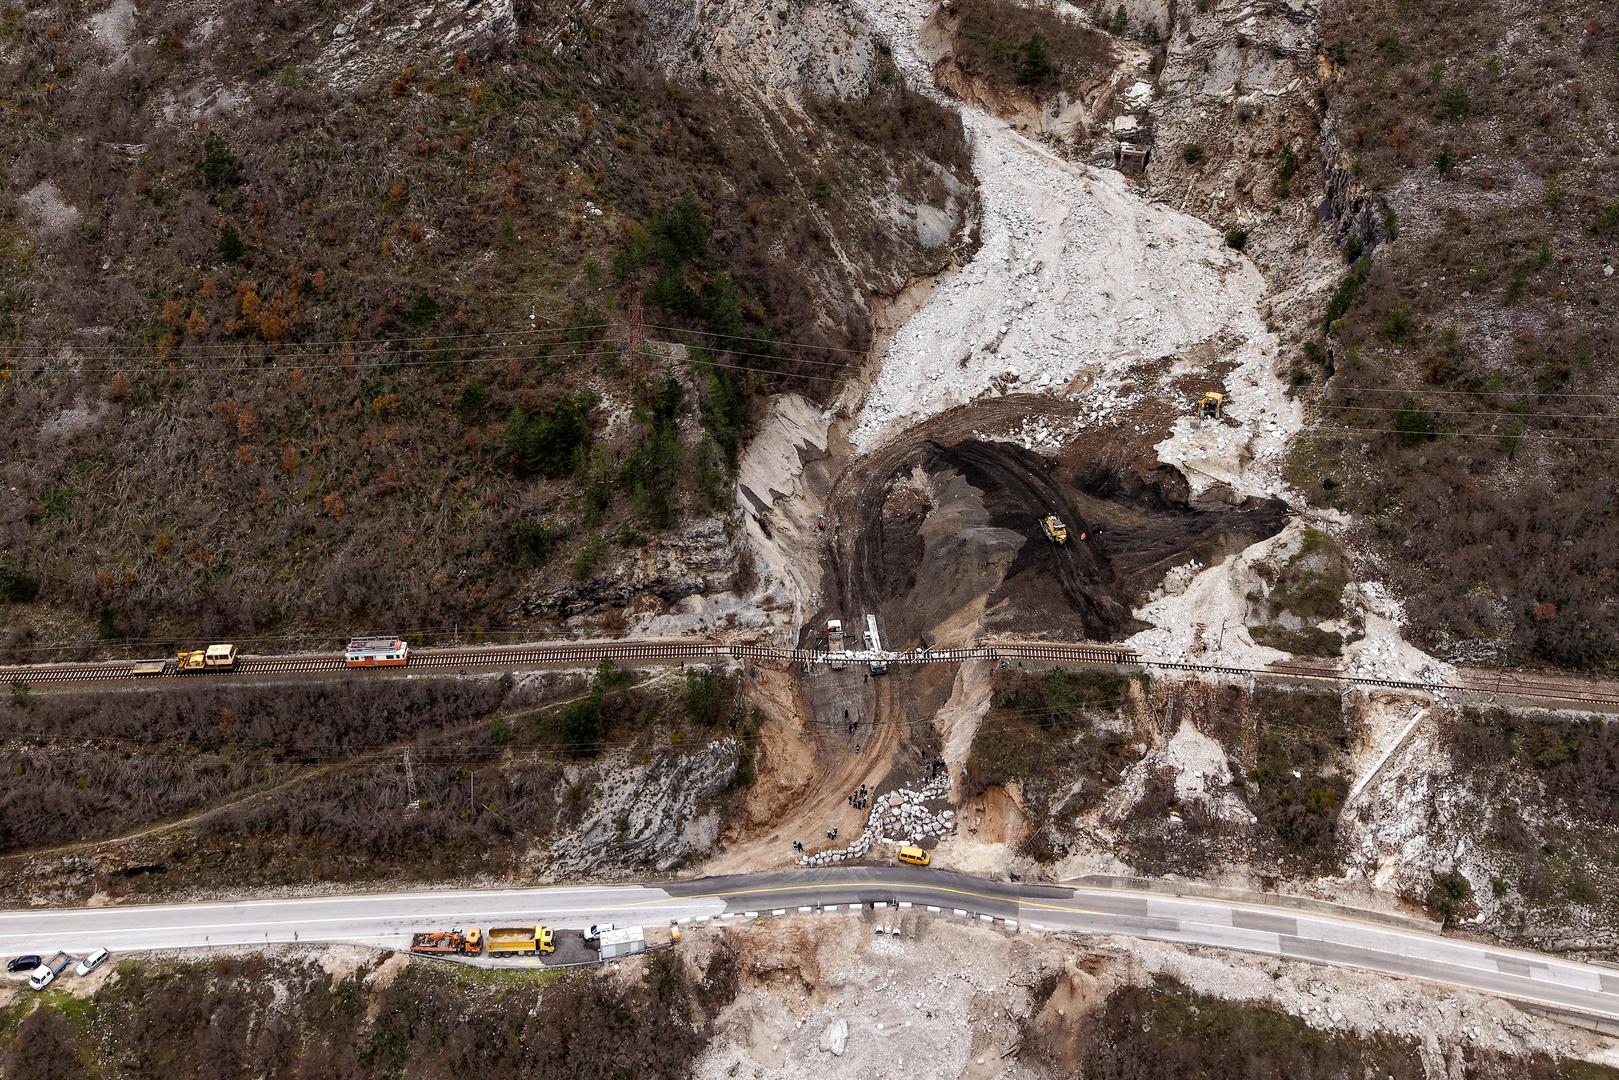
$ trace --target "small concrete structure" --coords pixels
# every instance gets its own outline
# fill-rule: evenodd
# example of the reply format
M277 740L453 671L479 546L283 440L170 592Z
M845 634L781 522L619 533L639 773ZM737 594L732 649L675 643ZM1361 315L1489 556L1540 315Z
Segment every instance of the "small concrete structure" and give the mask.
M647 947L643 928L639 926L630 926L602 932L598 941L601 959L606 960L613 959L645 951Z

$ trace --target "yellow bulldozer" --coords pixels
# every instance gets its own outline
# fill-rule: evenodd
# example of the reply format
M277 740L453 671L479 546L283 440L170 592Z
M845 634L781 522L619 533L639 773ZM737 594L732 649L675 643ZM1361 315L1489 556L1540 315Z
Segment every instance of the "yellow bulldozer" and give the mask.
M1067 525L1057 515L1048 515L1041 520L1041 528L1048 540L1055 544L1061 545L1067 543L1069 535Z

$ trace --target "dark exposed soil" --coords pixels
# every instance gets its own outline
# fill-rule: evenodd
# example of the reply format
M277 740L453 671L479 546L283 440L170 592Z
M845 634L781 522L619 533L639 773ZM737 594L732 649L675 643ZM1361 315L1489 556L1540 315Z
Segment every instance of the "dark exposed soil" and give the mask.
M1209 564L1281 530L1286 512L1280 501L1251 499L1222 510L1194 510L1187 503L1185 485L1168 469L1144 476L1109 462L1058 463L1011 443L986 441L972 435L950 439L927 429L909 447L893 449L843 477L830 543L829 594L823 617L842 617L857 631L865 613L878 612L888 648L961 641L983 604L983 625L996 631L1114 641L1143 628L1130 612L1170 569L1192 558ZM1040 518L1054 512L1070 526L1067 545L1051 544L1041 532ZM806 642L816 633L818 618L806 630Z

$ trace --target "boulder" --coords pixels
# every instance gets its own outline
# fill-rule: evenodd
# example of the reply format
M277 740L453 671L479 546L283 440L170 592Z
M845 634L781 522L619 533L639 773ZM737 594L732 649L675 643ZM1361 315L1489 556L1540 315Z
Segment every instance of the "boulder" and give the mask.
M848 1026L847 1021L840 1019L830 1023L823 1033L820 1043L820 1049L835 1056L842 1056L846 1047L848 1035Z

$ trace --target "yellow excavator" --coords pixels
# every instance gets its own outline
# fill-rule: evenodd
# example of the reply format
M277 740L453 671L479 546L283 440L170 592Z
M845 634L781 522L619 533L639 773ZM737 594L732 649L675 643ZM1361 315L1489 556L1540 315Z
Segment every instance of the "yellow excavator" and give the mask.
M1062 545L1068 541L1068 527L1057 515L1048 515L1041 520L1041 528L1048 540L1055 544Z
M1225 394L1214 391L1208 391L1203 396L1197 408L1197 413L1200 418L1218 420L1222 417Z

